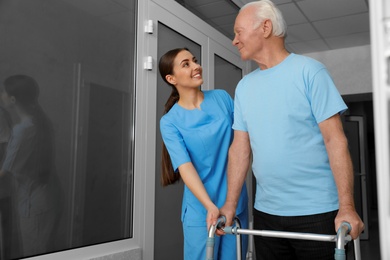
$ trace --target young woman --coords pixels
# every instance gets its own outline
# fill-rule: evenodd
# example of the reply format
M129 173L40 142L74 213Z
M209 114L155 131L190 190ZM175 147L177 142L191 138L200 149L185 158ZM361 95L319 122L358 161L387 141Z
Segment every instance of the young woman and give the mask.
M183 224L184 240L184 260L205 259L208 230L211 224L215 224L219 214L219 208L224 204L227 191L227 164L228 150L233 137L232 127L233 119L233 101L227 92L223 90L202 91L200 87L203 82L202 73L202 68L188 49L180 48L169 51L160 58L159 67L160 73L165 82L171 86L172 92L165 106L165 113L160 122L160 128L163 140L162 175L162 182L163 186L175 183L181 178L184 182L185 186L183 198L181 219ZM235 259L236 253L235 236L227 235L216 238L214 253L214 259ZM240 220L242 227L248 227L248 211L246 186L244 184L236 213ZM247 245L247 237L244 236L242 250L245 257Z
M29 256L49 252L53 249L48 245L54 241L52 235L56 228L56 222L59 216L59 188L56 184L55 180L53 160L54 154L52 135L52 126L50 121L38 103L39 87L36 81L31 77L24 75L16 75L7 78L4 82L4 88L1 93L1 97L4 104L7 108L14 111L18 118L18 122L14 125L7 148L4 162L0 172L0 177L11 176L15 180L16 186L15 196L18 219L18 224L20 227L22 247L21 256Z

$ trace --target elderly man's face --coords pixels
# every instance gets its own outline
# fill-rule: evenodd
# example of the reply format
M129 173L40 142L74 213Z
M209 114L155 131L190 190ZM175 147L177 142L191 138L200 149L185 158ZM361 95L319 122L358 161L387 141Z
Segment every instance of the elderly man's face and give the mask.
M240 12L236 18L234 27L235 37L233 41L233 45L237 47L240 53L243 60L250 60L254 58L262 49L264 38L264 33L262 29L263 22L259 26L255 27L255 24L259 22L255 20L254 12L254 8L249 7L244 9Z

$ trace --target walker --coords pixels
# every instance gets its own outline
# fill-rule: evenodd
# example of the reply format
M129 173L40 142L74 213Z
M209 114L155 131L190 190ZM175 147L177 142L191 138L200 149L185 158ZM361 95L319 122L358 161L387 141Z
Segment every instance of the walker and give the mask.
M316 234L308 233L289 232L279 231L256 230L244 229L241 228L239 218L234 218L234 226L225 227L221 229L227 234L231 234L236 235L237 253L237 260L241 260L241 234L261 236L268 237L281 238L298 239L319 241L328 242L336 242L335 255L334 254L335 260L346 260L345 245L352 240L351 236L347 234L350 232L351 228L350 224L346 222L343 222L335 235ZM214 260L215 231L226 222L226 218L222 215L218 220L216 225L212 225L209 230L209 233L206 245L206 260ZM354 240L354 248L355 260L361 260L360 247L360 240L359 237Z

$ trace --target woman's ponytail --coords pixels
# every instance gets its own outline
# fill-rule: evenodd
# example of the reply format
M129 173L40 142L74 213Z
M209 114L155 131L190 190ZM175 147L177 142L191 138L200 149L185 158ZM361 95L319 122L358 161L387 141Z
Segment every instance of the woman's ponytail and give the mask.
M174 60L179 52L189 49L186 48L180 48L174 49L169 51L163 55L160 59L159 64L159 68L160 74L162 78L166 83L172 87L172 91L170 96L167 101L164 108L164 114L168 113L169 111L179 99L179 94L175 86L171 84L166 80L166 75L173 75L173 66ZM162 153L161 164L162 168L161 175L161 183L164 187L177 182L181 180L179 171L175 172L173 168L171 159L167 149L163 141L162 148Z

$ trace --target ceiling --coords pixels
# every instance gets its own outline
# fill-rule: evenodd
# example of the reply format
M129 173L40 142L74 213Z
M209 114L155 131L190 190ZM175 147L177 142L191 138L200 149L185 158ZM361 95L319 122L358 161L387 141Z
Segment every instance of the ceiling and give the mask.
M370 44L370 34L368 0L272 0L279 8L282 12L287 24L287 28L286 47L290 52L301 53L317 52L345 48ZM234 38L233 28L235 19L240 7L253 0L174 0L231 39ZM126 30L129 30L128 22L130 18L128 14L130 12L134 13L134 0L62 0L88 12Z
M297 53L304 53L317 52L345 48L370 44L370 34L369 17L368 0L272 0L279 8L283 14L287 24L287 29L286 46L289 51ZM176 1L206 22L231 39L234 38L233 28L235 19L240 7L252 0L174 0Z

